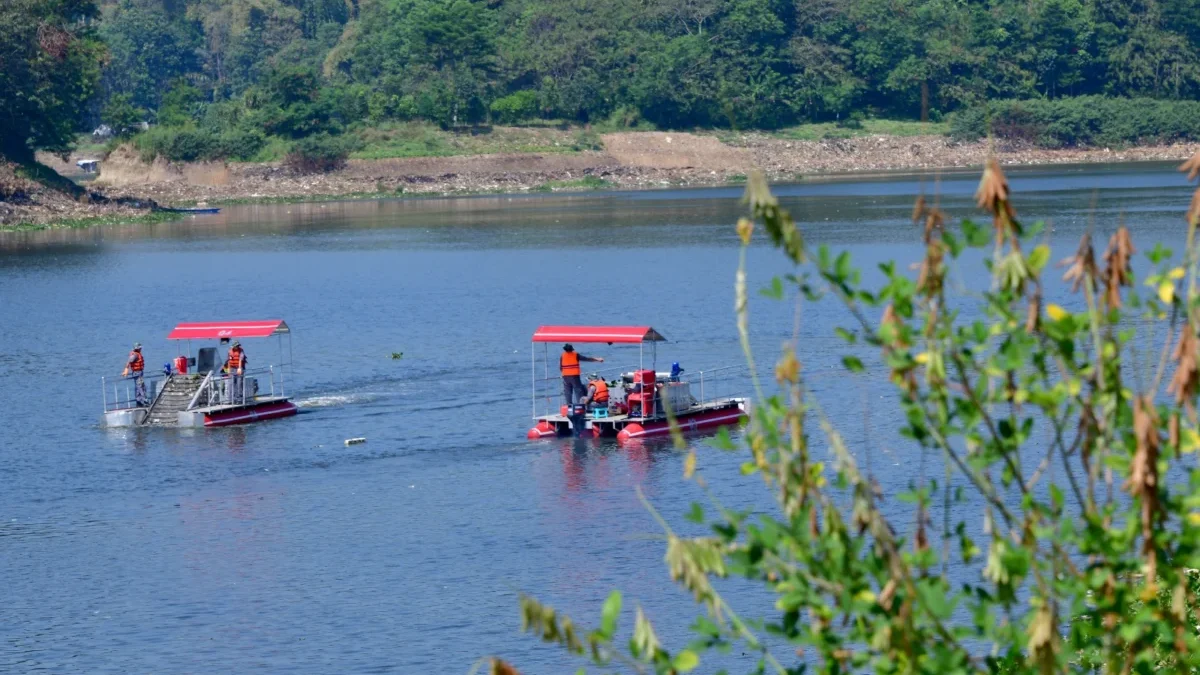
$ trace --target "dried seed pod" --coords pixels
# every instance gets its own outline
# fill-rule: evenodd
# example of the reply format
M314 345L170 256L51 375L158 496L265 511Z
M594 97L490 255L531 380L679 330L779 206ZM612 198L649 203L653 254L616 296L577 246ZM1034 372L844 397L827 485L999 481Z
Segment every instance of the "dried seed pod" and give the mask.
M520 673L511 665L500 659L494 657L490 659L490 675L520 675Z
M914 224L918 223L926 210L926 201L924 195L919 195L915 201L911 219Z
M993 158L988 161L975 195L978 207L984 210L994 213L1009 197L1009 189L1006 178L997 161Z
M1187 178L1189 181L1197 178L1200 174L1200 151L1197 151L1192 157L1179 166L1179 171L1187 173Z
M1168 387L1168 393L1175 395L1175 405L1185 405L1189 411L1195 411L1195 398L1200 388L1200 366L1198 362L1200 347L1200 342L1193 327L1189 324L1184 327L1171 356L1176 365L1176 371Z
M917 292L927 297L932 298L941 295L945 273L945 269L943 264L945 255L945 246L940 239L935 238L927 242L925 256L921 264L917 284Z
M1063 280L1072 282L1072 292L1077 292L1082 285L1085 278L1090 278L1094 283L1098 276L1091 239L1091 235L1088 231L1082 237L1079 246L1075 255L1061 261L1060 266L1069 266L1067 272L1063 275Z
M1128 287L1132 284L1131 258L1135 251L1128 228L1122 224L1110 239L1105 255L1106 268L1104 272L1105 301L1109 310L1121 307L1120 287L1124 286Z
M1161 507L1158 496L1158 460L1161 440L1159 434L1159 422L1152 395L1145 395L1135 398L1134 415L1134 431L1136 448L1128 479L1124 487L1130 494L1141 501L1142 552L1145 559L1146 584L1151 585L1155 582L1157 557L1154 540Z
M1015 213L1009 201L1010 192L1007 180L998 162L993 158L988 161L975 196L978 207L992 214L996 237L996 244L998 248L1010 233L1009 226L1015 218ZM1011 242L1016 245L1015 236Z

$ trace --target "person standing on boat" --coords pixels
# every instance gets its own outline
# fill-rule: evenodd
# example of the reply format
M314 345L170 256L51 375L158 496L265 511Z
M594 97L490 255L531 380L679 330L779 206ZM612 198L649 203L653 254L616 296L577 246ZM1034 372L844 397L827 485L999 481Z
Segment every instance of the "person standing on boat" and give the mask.
M560 358L560 369L563 379L564 397L568 406L573 405L577 394L581 403L589 393L582 381L580 362L604 362L603 358L585 356L576 352L571 344L564 344L563 353Z
M141 352L142 348L141 343L135 343L131 351L125 368L123 372L123 377L131 377L134 381L135 399L137 407L145 407L147 404L147 399L145 385L143 376L145 363L144 358Z
M236 401L244 403L244 394L243 387L244 383L243 374L248 361L239 341L234 340L228 353L224 368L229 377L228 384L229 388L228 397L231 403Z
M591 373L589 377L587 396L582 402L590 408L607 408L609 401L609 393L607 382L597 373Z

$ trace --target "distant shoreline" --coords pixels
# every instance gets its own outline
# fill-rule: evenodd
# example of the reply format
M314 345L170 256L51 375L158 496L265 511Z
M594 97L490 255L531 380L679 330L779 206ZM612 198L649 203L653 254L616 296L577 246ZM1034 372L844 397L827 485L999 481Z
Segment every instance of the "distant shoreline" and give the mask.
M297 175L276 164L200 163L193 164L143 163L132 153L117 153L101 164L101 174L94 185L109 197L137 197L165 206L219 205L490 194L519 194L672 187L716 187L742 184L749 172L759 168L775 183L942 170L978 170L991 152L1005 166L1091 165L1129 162L1182 161L1200 150L1200 143L1108 149L989 148L986 142L958 143L945 136L869 136L811 141L785 139L758 133L731 134L722 136L667 132L625 132L603 136L605 150L570 153L521 153L349 161L344 169L325 174ZM25 222L16 228L12 218L0 224L0 230L85 227L93 214L99 225L125 217L131 220L148 219L150 211L140 214L124 209L118 214L98 204L57 205L40 213L34 203L25 207ZM43 158L52 168L63 172L72 165L55 159Z
M171 205L211 204L382 197L576 191L610 188L628 189L675 186L706 186L738 184L754 169L763 170L772 181L793 181L817 176L982 167L992 150L986 141L961 143L941 135L913 136L871 136L818 140L791 140L760 133L717 135L667 132L622 132L602 136L604 150L567 153L526 153L350 160L345 168L328 174L294 175L277 164L201 164L173 167L161 161L149 166L130 156L120 158L113 190ZM1146 161L1182 161L1200 150L1200 143L1118 149L1084 149L994 148L995 156L1005 165L1083 164ZM102 166L100 182L107 180Z

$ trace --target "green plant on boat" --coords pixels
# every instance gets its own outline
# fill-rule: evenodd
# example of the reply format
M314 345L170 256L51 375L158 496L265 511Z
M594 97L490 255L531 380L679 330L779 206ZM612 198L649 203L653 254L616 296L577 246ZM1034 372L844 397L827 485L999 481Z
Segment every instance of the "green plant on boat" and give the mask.
M816 341L795 339L783 348L769 381L754 379L754 412L738 441L723 433L714 445L742 458L741 478L722 478L722 493L730 496L730 479L766 488L775 502L770 510L694 504L687 520L710 527L708 536L684 536L642 500L662 526L668 575L702 607L691 643L668 646L649 620L654 608L626 610L621 593L612 592L593 631L528 595L520 599L523 629L608 671L682 673L697 668L713 650L752 673L1136 673L1200 671L1196 571L1200 564L1200 429L1196 406L1200 383L1200 241L1200 188L1179 224L1180 256L1159 243L1145 251L1148 272L1135 276L1133 236L1124 225L1109 233L1102 253L1093 244L1103 234L1089 229L1066 261L1063 290L1046 283L1053 254L1038 225L1018 220L1007 181L996 162L988 164L975 197L988 222L963 221L955 228L941 209L919 198L912 215L924 250L915 266L884 262L872 284L845 251L809 247L798 225L756 174L746 187L749 215L736 223L743 250L735 284L736 329L753 374L760 356L750 348L748 246L762 236L783 253L791 272L766 283L765 296L795 303L798 317L815 302L838 305L847 325L817 328L839 342L844 383L892 387L903 451L927 464L901 494L884 494L874 472L869 441L854 442L837 427L805 370ZM684 477L707 489L706 457L676 435ZM954 269L988 275L979 294L951 290ZM742 598L770 597L770 601L736 609L727 597L739 585L750 587ZM1200 175L1199 153L1183 167L1192 181ZM516 672L501 659L492 659L491 672ZM1137 352L1152 344L1162 349L1151 358ZM632 630L618 630L632 613Z

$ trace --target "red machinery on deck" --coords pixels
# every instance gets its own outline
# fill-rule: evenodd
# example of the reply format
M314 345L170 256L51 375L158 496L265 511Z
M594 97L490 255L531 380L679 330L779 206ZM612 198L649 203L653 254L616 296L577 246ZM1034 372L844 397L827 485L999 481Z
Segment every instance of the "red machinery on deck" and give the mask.
M659 374L655 369L657 343L666 341L662 335L650 326L541 326L534 334L531 360L533 418L537 424L527 433L529 439L589 434L596 437L616 437L619 441L665 435L671 431L667 407L681 429L688 431L710 430L725 426L736 426L744 418L749 404L747 398L715 394L722 377L729 375L732 368L699 371L699 391L692 392L693 383L681 377L681 369ZM609 384L609 405L585 410L578 403L570 410L553 390L563 382L549 353L549 343L592 344L639 344L638 368L618 373ZM537 343L543 343L544 366L543 377L539 379L537 371ZM644 347L648 342L652 348L651 368L644 368ZM538 414L539 399L544 403L544 413Z

